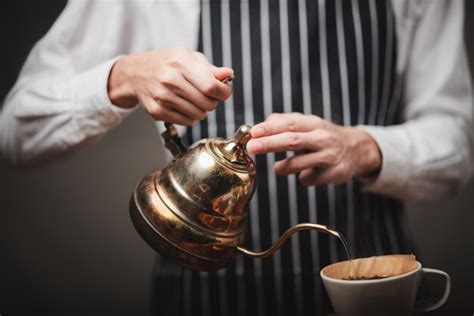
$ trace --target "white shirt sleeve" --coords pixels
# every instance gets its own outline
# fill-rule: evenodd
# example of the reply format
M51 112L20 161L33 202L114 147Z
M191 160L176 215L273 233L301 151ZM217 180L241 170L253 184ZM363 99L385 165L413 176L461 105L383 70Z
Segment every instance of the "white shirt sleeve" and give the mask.
M411 47L408 53L406 68L402 75L403 85L402 103L404 124L387 127L360 126L372 136L378 144L383 157L381 172L376 179L364 188L368 191L383 194L402 199L415 201L445 196L457 192L471 176L471 154L472 146L471 137L472 111L471 81L465 51L463 36L464 14L462 1L420 1L418 6L412 6L418 16L414 21Z
M23 164L44 161L65 152L69 152L96 140L111 128L119 124L131 111L122 109L113 105L108 98L107 83L110 70L121 51L126 52L126 45L117 36L111 41L103 41L104 36L119 31L111 21L117 20L125 14L121 4L107 5L108 1L70 1L63 12L47 34L38 42L30 53L15 85L6 98L0 121L0 148L14 164Z

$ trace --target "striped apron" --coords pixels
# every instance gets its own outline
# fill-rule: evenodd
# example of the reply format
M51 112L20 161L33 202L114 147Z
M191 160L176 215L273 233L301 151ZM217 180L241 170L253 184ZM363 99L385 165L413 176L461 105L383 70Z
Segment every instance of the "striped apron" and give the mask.
M231 137L241 124L255 125L274 112L314 114L340 125L391 125L397 123L400 90L395 71L396 57L395 23L390 1L363 0L357 1L331 0L202 0L198 51L202 51L213 64L233 67L236 73L233 95L209 114L207 119L186 130L189 144L206 137ZM159 258L154 276L153 315L324 315L332 310L319 276L320 269L326 265L346 258L343 247L336 238L311 232L303 232L293 236L281 250L270 258L256 260L239 255L233 264L226 268L215 272L191 272ZM294 153L272 153L255 156L258 186L249 208L249 227L246 247L259 250L269 247L287 228L298 223L309 222L324 224L344 233L350 245L352 256L359 257L395 253L413 252L402 204L395 200L362 192L360 184L352 180L340 185L327 185L308 188L300 185L295 175L283 177L276 176L272 169L274 162L286 158Z

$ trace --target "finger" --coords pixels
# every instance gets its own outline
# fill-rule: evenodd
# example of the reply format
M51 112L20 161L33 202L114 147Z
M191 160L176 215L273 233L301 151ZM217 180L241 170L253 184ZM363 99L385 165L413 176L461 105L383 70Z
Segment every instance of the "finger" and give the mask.
M232 93L232 85L224 83L216 79L212 74L206 73L196 73L196 71L191 71L185 74L185 78L192 84L202 93L207 96L215 99L223 101L227 99Z
M303 185L308 186L314 185L333 184L338 184L344 182L348 180L347 174L343 170L342 165L337 165L327 168L317 168L307 169L302 171L299 176L299 180Z
M278 134L262 138L252 139L247 143L246 147L249 153L254 154L259 154L271 152L296 151L305 150L317 150L316 143L311 137L312 133L296 133L286 132L284 133Z
M172 94L166 102L162 102L163 105L169 109L177 111L192 119L197 120L202 120L206 118L207 112L201 109L180 96L175 94Z
M329 159L328 154L324 151L320 151L318 152L313 152L308 154L300 155L296 155L286 159L278 161L274 165L274 171L279 175L286 175L298 173L302 171L307 169L311 169L317 167L324 167L329 164Z
M193 52L193 55L203 63L211 65L212 68L216 79L222 81L234 75L234 70L228 67L218 67L211 64L209 62L207 58L203 53L199 52Z
M214 70L214 66L206 62L206 64L203 62L198 62L196 63L192 63L192 66L185 67L183 74L186 79L202 93L207 96L215 99L222 100L222 101L226 99L231 95L232 91L232 85L224 83L215 77L213 70Z
M299 113L276 113L271 115L263 122L254 126L251 130L252 138L257 138L287 132L307 132L315 129L323 120L317 116L313 115L306 115Z
M161 120L171 123L172 123L185 126L191 126L194 124L195 120L188 117L177 111L167 109L162 113L161 118Z
M231 77L234 76L234 70L230 68L226 67L219 67L213 66L214 77L220 81L222 81Z
M317 175L319 171L320 174L321 170L317 170L320 168L309 168L311 169L306 169L300 172L298 178L302 185L308 186L313 185L312 182L312 181Z
M191 103L197 106L202 110L207 111L212 111L216 109L218 102L218 100L207 96L202 93L193 85L183 77L182 80L179 80L174 87L170 87L174 92Z
M189 126L193 125L194 120L176 111L171 110L164 106L152 98L146 98L148 99L142 100L142 102L148 113L156 120L160 120L165 121L171 123L182 125Z

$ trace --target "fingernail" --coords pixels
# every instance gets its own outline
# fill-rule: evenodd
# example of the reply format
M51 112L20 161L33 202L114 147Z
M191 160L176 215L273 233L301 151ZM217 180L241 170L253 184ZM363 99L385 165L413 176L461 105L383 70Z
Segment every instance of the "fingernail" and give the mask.
M265 133L265 129L262 129L264 128L258 126L254 126L251 130L251 133L252 137L259 137L264 135Z
M250 152L252 154L258 153L260 149L261 151L262 146L261 142L252 139L247 143L246 147L249 153Z

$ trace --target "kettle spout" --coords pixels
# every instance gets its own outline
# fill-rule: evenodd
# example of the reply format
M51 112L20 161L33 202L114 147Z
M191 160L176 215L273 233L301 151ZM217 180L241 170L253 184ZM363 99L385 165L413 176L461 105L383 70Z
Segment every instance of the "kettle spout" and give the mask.
M281 237L268 249L264 251L258 252L252 251L242 247L237 247L237 250L243 253L248 256L255 258L264 258L269 256L273 254L281 248L286 241L290 238L292 234L304 230L313 230L330 235L336 237L340 238L341 234L334 230L330 229L326 226L318 224L310 223L302 223L296 225L285 231Z

